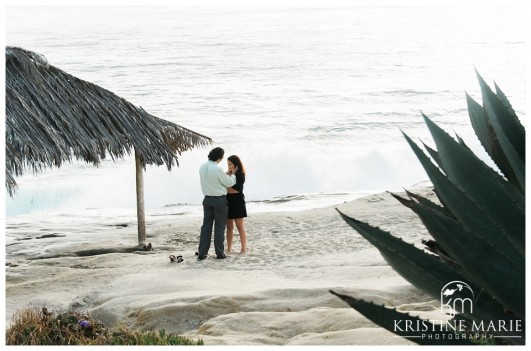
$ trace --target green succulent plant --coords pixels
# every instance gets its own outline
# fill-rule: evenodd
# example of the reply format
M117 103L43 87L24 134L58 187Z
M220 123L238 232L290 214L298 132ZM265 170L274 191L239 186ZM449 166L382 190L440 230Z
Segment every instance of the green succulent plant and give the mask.
M470 300L473 309L463 304L454 306L447 323L459 327L441 330L428 321L356 298L332 292L375 323L418 344L468 344L480 342L486 342L485 334L491 336L489 342L497 344L525 344L525 130L505 95L496 84L494 93L476 71L481 88L483 106L466 94L469 117L475 133L484 148L499 170L492 169L470 150L461 138L454 139L423 114L424 119L434 140L437 151L423 143L426 153L403 132L405 138L418 158L430 179L440 204L406 190L407 197L391 194L401 203L417 214L433 238L422 241L427 250L422 250L381 229L355 219L338 210L342 218L353 228L376 247L393 269L415 286L437 299L443 299L442 289L448 282L465 282L474 293ZM408 321L406 325L421 327L431 333L430 337L420 337L419 328L403 328L395 321Z

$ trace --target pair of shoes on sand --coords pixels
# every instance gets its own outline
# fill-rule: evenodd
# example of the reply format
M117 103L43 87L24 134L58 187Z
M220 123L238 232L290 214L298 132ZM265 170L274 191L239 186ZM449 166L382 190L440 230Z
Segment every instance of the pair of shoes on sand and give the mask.
M173 255L171 255L169 256L170 260L171 263L175 262L178 263L183 262L183 259L181 255L177 256Z

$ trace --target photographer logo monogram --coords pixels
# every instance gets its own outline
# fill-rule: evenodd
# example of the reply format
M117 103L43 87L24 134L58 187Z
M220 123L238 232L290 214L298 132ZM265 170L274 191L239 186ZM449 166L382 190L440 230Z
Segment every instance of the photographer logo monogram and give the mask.
M460 339L479 340L498 338L521 338L523 334L523 324L522 320L477 320L473 318L466 318L471 321L468 324L464 319L454 318L457 314L461 313L470 317L474 314L474 304L477 300L473 290L467 283L460 281L452 281L443 286L440 293L440 312L451 317L450 319L433 320L419 319L414 319L394 320L394 332L404 337L411 338L442 340Z
M471 314L473 313L473 308L474 294L470 286L464 282L458 281L452 281L444 286L441 290L441 313L449 313L451 317L454 317L458 311L467 312Z

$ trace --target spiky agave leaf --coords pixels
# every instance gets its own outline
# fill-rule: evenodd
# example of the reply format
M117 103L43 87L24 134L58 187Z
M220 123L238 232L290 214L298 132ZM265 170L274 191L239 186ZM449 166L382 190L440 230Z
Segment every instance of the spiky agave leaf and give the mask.
M442 207L438 205L432 201L422 196L415 194L411 192L406 189L403 189L410 198L414 198L416 200L420 203L430 208L437 209L442 211L447 215L453 217L455 217L446 207L442 206ZM394 196L393 192L390 194Z
M517 179L521 189L525 189L525 131L518 119L512 108L507 108L502 99L506 100L505 96L498 87L499 97L494 93L479 74L478 72L477 75L481 88L485 112L493 129L505 156L513 171Z
M468 281L468 276L463 275L458 269L449 266L442 262L435 256L424 252L413 245L393 236L389 233L378 228L350 217L336 209L347 223L378 249L384 258L394 270L416 287L423 290L436 299L440 298L441 288L450 281ZM476 308L475 315L481 319L507 319L508 317L503 306L498 301L493 299L488 294L482 293L475 302ZM481 289L471 283L473 290L478 291Z
M425 120L435 141L442 167L448 179L460 189L471 200L492 219L495 224L522 254L525 249L525 237L523 229L525 225L525 197L511 184L506 181L497 173L482 162L478 157L458 143L428 118L424 115Z
M514 286L507 286L512 284L521 286L514 291L514 298L524 303L525 296L523 286L524 282L523 275L525 274L523 265L525 262L521 260L521 266L515 266L515 260L511 260L506 254L502 254L499 246L492 246L491 241L499 242L495 240L487 240L477 233L473 233L467 239L471 242L467 243L456 231L440 230L438 226L432 223L432 217L439 217L451 221L458 221L455 217L444 208L419 195L406 191L411 200L408 200L396 194L390 194L407 207L412 209L417 214L434 238L441 236L449 236L449 240L454 240L462 246L466 248L475 248L472 251L484 250L492 254L488 258L496 261L496 267L504 263L510 270L515 269L510 273L518 276L517 282L513 281L508 276L499 277L494 272L499 269L497 268L491 272L487 271L496 277L500 287L505 287L510 294ZM484 291L480 291L482 295L478 297L475 303L476 310L473 317L479 320L483 319L487 320L491 319L504 320L509 324L514 315L492 298L493 294L486 295ZM475 273L471 275L470 270L461 268L461 262L457 262L453 254L447 252L446 245L442 245L446 240L438 240L431 243L422 241L426 245L435 245L439 255L444 255L440 259L454 269L455 269L467 276L470 282L474 282L474 285L481 286L477 280ZM468 259L468 254L466 249L464 252ZM479 263L479 258L474 256L478 261L473 263Z
M467 230L477 236L477 240L485 240L498 248L499 252L521 269L525 266L524 252L522 248L516 246L512 243L508 233L501 231L488 213L481 208L479 204L471 199L468 194L462 191L443 174L405 133L404 136L422 165L428 176L435 187L435 191L446 209L453 214L454 217L458 219Z
M405 313L401 313L394 309L389 308L349 296L337 293L330 289L331 293L339 297L367 318L385 329L421 345L473 345L468 339L463 338L451 331L434 326L432 322ZM408 329L407 325L413 326ZM429 338L427 334L432 334ZM438 334L436 338L434 334Z
M515 127L516 128L520 129L522 133L520 137L525 137L525 130L523 126L518 118L515 111L512 106L507 97L495 82L494 83L495 88L496 92L496 95L503 105L507 110L508 116L512 119L511 123L514 123ZM524 154L525 152L525 147L522 151Z
M472 233L478 235L477 240L485 240L496 246L503 255L521 269L525 266L525 261L521 250L512 243L507 232L500 230L489 214L480 207L478 203L469 198L468 194L459 189L456 185L449 180L447 176L440 171L411 139L404 133L405 138L421 163L434 186L436 193L446 209L452 213L462 224L466 228Z
M487 153L507 179L514 185L520 187L516 176L500 145L489 119L483 107L467 94L466 95L468 108L468 112L473 129L481 144Z
M336 209L347 223L378 249L386 261L401 275L417 287L427 292L436 299L440 296L440 290L447 282L457 280L464 280L463 276L451 269L443 263L435 256L424 252L413 245L393 236L388 232L355 219L348 216Z
M444 250L435 240L431 239L422 239L424 240L420 240L427 250L433 253L438 256L441 261L453 268L459 269L459 264L453 259L449 253Z
M455 263L442 269L416 250L413 245L405 243L380 229L341 214L346 222L379 249L386 260L395 270L414 285L434 296L453 273L465 277L456 280L472 282L472 289L479 292L474 301L474 313L463 311L458 317L473 323L486 321L513 322L515 317L520 317L525 324L525 131L503 92L496 86L497 94L493 93L478 74L485 106L481 106L468 96L469 114L479 139L507 179L483 163L458 135L456 141L423 114L425 120L437 147L437 151L424 145L436 165L424 153L408 136L404 135L429 176L442 206L408 192L409 200L392 194L403 204L415 211L436 241L430 243ZM507 342L517 344L526 342L520 331L507 331L502 328L495 333L498 337L508 337ZM365 308L356 302L350 305L359 310ZM367 317L372 313L381 313L372 309Z
M521 267L516 266L499 252L497 247L484 240L478 240L478 236L468 231L456 219L446 216L443 212L428 208L414 201L407 201L403 198L401 202L414 211L420 218L432 236L457 262L466 276L477 285L485 288L491 296L495 296L519 317L524 319L525 303L525 275Z

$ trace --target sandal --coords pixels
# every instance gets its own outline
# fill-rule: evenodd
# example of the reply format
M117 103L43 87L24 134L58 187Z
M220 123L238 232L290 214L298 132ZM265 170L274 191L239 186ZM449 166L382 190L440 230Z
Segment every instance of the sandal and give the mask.
M170 262L175 262L179 263L184 261L183 260L182 255L177 256L173 255L170 255L169 258L170 258Z

